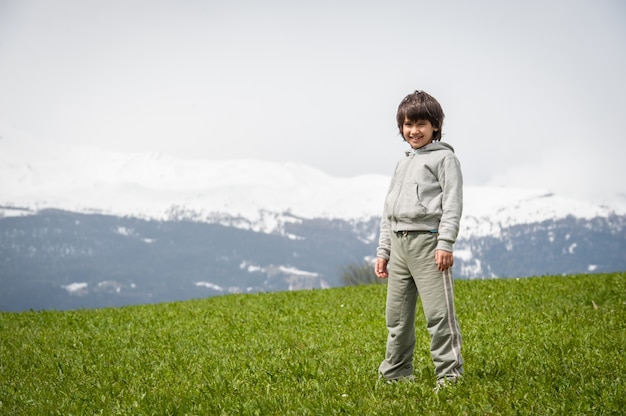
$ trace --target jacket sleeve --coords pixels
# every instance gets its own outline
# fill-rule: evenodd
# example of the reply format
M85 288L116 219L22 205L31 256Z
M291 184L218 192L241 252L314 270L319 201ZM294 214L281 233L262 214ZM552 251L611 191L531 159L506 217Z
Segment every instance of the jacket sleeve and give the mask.
M389 260L390 256L390 224L388 219L384 213L381 219L380 228L379 243L376 252L376 256L384 259Z
M389 260L390 256L391 241L390 237L391 231L391 225L388 217L386 200L389 193L393 188L397 169L397 165L394 171L394 175L392 177L385 199L380 225L379 243L376 252L376 256L384 259Z
M441 166L439 179L443 194L442 197L442 208L443 210L438 232L438 240L437 249L453 252L453 245L458 235L463 206L463 179L459 161L454 154L449 154L444 158Z

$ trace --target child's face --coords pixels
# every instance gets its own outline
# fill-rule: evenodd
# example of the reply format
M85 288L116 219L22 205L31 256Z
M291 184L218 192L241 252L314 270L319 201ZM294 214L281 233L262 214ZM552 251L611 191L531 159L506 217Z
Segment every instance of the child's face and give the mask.
M434 132L438 131L438 129L433 127L430 121L426 120L421 120L413 121L406 119L404 120L402 132L404 138L410 145L414 149L420 148L432 142Z

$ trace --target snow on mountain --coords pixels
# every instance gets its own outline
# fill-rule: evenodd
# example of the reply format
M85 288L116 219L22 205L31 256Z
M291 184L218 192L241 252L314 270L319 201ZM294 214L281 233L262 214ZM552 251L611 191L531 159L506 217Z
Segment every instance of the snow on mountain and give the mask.
M383 175L363 175L347 178L336 178L310 167L294 163L280 163L255 160L183 160L159 153L118 153L92 148L78 147L70 148L34 140L6 130L0 133L0 216L24 214L46 208L54 208L78 212L92 212L161 220L183 218L207 222L218 222L264 232L276 231L283 223L301 218L330 218L357 220L380 216L385 193L391 177ZM463 236L499 234L500 228L516 224L563 218L569 215L582 218L605 217L613 213L626 213L624 207L597 206L583 201L565 199L543 190L500 188L466 187L464 214L461 232Z
M72 211L100 212L114 215L167 219L183 217L206 221L221 215L243 219L250 223L266 222L260 229L271 232L278 214L288 213L296 217L308 218L321 217L347 219L369 217L377 212L381 203L381 191L387 186L388 178L374 175L351 178L334 178L309 167L292 163L279 164L254 160L213 161L203 160L180 160L159 153L131 154L116 153L84 148L49 152L39 158L29 155L25 158L9 156L0 142L0 205L36 209L57 208Z
M611 207L596 205L583 201L560 197L547 190L534 190L514 188L474 187L465 189L464 198L464 213L462 221L460 234L464 237L492 235L497 237L503 228L515 225L561 219L571 216L576 218L587 219L598 217L607 217L613 214L624 215L626 211L623 206Z

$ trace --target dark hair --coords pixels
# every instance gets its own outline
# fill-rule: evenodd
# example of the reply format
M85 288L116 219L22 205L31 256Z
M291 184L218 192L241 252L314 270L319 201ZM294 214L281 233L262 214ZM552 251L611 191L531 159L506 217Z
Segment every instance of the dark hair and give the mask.
M397 124L402 137L403 123L407 120L415 122L421 120L427 120L438 130L433 133L433 141L437 141L441 140L442 134L442 126L445 115L441 106L436 99L424 91L416 90L415 92L406 96L401 102L398 108L397 115Z

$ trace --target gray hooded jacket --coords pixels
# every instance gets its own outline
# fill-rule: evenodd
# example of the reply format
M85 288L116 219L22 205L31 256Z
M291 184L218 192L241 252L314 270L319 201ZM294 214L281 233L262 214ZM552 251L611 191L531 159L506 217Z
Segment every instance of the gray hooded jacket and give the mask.
M399 161L394 172L386 198L380 228L379 245L377 249L377 256L388 260L390 252L390 232L407 231L429 231L438 233L437 249L451 251L458 234L463 202L463 182L460 164L451 145L443 142L434 142L413 151L407 152L407 157Z

